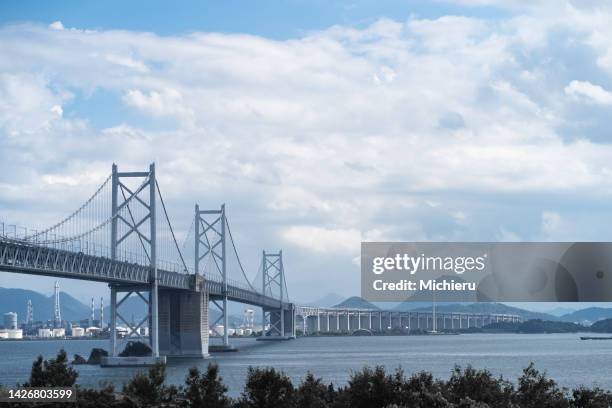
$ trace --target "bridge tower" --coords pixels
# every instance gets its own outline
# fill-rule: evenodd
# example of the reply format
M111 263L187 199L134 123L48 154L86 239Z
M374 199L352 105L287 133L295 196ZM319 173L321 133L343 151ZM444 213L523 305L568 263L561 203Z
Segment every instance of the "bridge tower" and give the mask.
M110 314L111 344L111 357L118 357L116 328L118 318L129 328L126 338L135 335L149 344L154 358L159 358L158 327L158 284L156 254L156 187L155 164L151 163L148 171L140 172L119 172L116 163L112 167L112 205L111 238L110 246L111 252L111 259L129 261L126 254L122 256L127 259L122 259L121 250L125 248L124 254L134 248L128 248L130 241L137 244L145 256L150 268L149 284L140 286L111 284ZM119 313L119 306L133 293L137 294L147 305L147 315L134 327ZM148 340L141 335L139 329L148 321L149 333ZM130 184L130 180L141 183L135 187ZM117 301L117 296L120 292L124 294L121 300Z
M268 253L264 250L262 254L262 284L263 294L273 297L279 296L281 306L277 309L267 308L262 308L262 339L266 338L273 339L283 339L295 337L295 309L292 305L287 303L287 296L282 254L282 250L277 253Z
M221 313L220 317L210 325L214 329L221 320L223 323L223 345L229 348L229 324L227 304L228 303L227 282L226 239L226 227L225 204L222 204L219 210L200 210L199 205L195 205L195 218L194 222L195 228L195 270L196 274L200 274L202 261L205 260L211 261L222 277L222 295L220 299L210 298L212 304L216 306Z

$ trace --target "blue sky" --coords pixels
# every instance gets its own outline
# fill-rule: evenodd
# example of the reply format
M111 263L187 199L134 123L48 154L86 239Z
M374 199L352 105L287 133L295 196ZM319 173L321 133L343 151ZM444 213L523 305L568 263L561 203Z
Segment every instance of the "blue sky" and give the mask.
M173 35L189 33L195 31L208 31L230 33L247 33L275 39L285 39L299 37L308 31L324 29L332 25L367 26L381 18L392 18L396 20L405 20L414 15L424 18L435 18L450 14L494 18L509 14L506 10L498 7L462 7L448 3L425 1L339 1L311 0L277 1L267 0L254 2L230 0L221 2L188 0L179 2L153 1L133 1L127 2L114 0L102 2L60 1L53 3L31 0L16 2L4 2L1 7L0 23L9 23L36 21L49 23L60 20L67 26L85 27L104 30L119 29L154 32L161 35Z
M444 2L336 1L239 2L129 2L2 2L0 15L0 220L40 229L68 214L103 181L115 161L124 169L141 170L154 160L178 236L186 235L194 202L210 208L226 203L247 269L258 266L261 248L284 248L290 293L298 300L317 299L324 281L329 290L347 296L359 293L358 251L361 240L450 241L609 241L612 218L611 114L612 104L612 8L601 4L569 1L456 0ZM2 274L0 285L51 292L53 280ZM106 286L65 281L61 286L85 299L106 291Z

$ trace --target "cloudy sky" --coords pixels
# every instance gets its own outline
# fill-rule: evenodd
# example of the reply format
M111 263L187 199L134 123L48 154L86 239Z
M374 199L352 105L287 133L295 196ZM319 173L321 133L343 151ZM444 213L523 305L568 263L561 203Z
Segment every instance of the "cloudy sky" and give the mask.
M292 1L282 2L182 2L178 9L155 2L134 2L125 9L122 2L74 3L3 2L0 6L0 221L31 227L50 225L72 211L102 183L114 162L125 170L143 170L155 160L161 186L179 237L188 232L194 202L211 209L224 202L243 261L254 276L262 249L284 249L289 293L296 300L315 299L330 291L349 296L359 292L358 248L361 240L566 241L611 241L612 211L612 5L587 1L559 1L461 0L445 2ZM53 280L2 273L0 286L30 288L50 294ZM61 286L83 300L107 290L102 284L63 281Z

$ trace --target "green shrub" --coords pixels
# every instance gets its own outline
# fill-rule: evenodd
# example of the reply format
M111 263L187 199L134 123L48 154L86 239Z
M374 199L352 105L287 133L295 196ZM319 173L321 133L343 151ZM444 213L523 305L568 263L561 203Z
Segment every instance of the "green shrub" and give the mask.
M123 391L124 396L127 402L131 405L139 407L145 407L156 406L162 403L170 402L177 398L178 394L178 389L173 386L165 386L165 371L166 365L158 363L150 368L146 374L142 373L138 373L124 386Z
M296 390L295 399L295 408L324 408L329 407L334 398L335 393L333 387L326 386L320 378L315 378L313 374L309 372Z
M569 402L563 389L558 388L555 381L547 378L546 374L536 370L532 362L528 367L523 370L523 374L518 380L518 387L515 396L515 400L521 408L562 408L569 407Z
M33 364L29 381L22 386L26 387L73 387L79 374L73 368L68 366L68 355L62 348L55 359L44 360L42 356L38 357Z
M444 393L447 399L454 403L459 403L463 401L463 404L473 401L481 402L491 406L502 407L508 407L512 405L513 386L508 382L502 378L496 378L487 370L477 370L469 366L463 370L458 366L454 367L451 377L446 384Z
M376 366L375 368L365 367L360 371L352 374L347 389L349 396L350 406L354 408L383 408L395 402L396 383L391 375L386 375L384 367L380 366Z
M295 390L291 381L284 373L277 371L273 368L257 368L249 367L247 377L246 384L239 405L240 407L257 408L294 408L293 401Z
M588 389L589 388L580 387L572 392L571 408L608 408L612 406L612 392L602 390L598 388Z
M222 381L218 374L219 369L218 364L210 363L205 373L200 373L196 366L190 369L185 381L184 398L184 406L188 407L227 408L231 406L231 401L226 395L228 390Z

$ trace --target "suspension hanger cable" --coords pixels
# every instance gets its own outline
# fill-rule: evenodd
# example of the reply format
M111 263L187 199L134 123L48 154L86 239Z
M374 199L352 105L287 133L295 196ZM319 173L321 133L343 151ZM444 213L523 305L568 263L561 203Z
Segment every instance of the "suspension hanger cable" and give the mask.
M243 276L251 289L255 291L256 291L254 287L251 284L246 274L239 257L232 235L230 227L229 222L226 216L224 215L227 228L235 255L236 255L237 261Z

